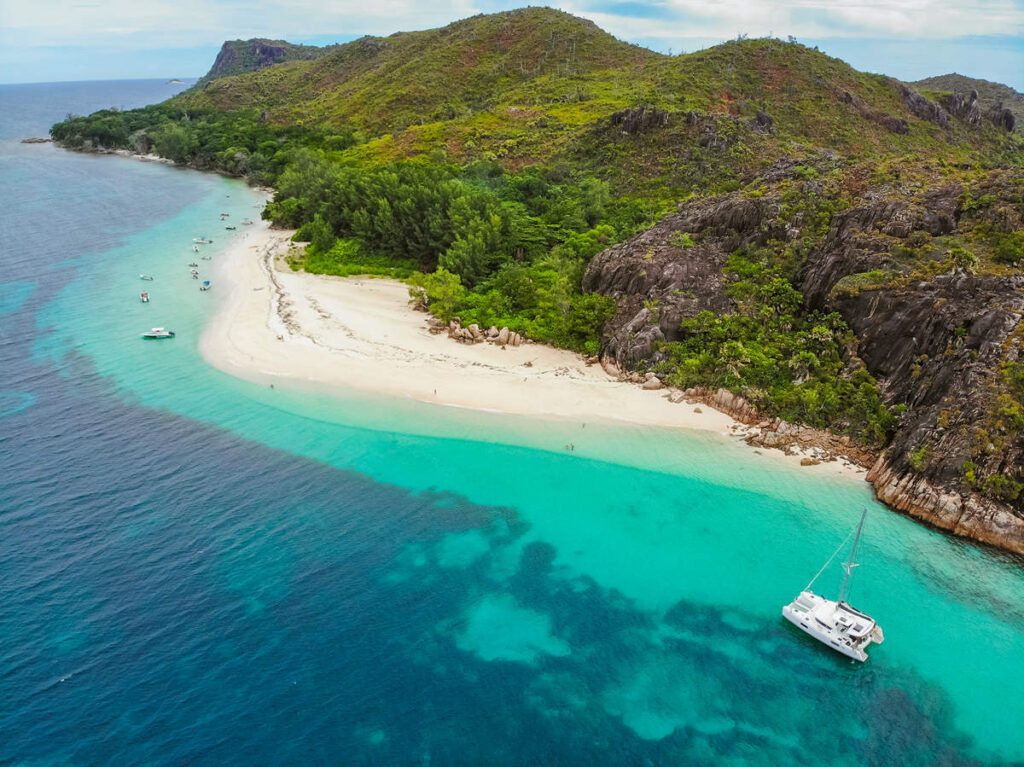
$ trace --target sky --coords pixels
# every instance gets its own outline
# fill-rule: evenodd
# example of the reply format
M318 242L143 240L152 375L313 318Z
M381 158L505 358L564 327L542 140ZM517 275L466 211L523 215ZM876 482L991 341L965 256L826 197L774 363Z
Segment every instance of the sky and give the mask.
M347 41L366 34L380 35L439 26L467 16L521 7L524 3L493 0L251 0L0 0L0 83L201 76L209 69L223 40L262 37L320 44ZM691 52L741 35L791 37L849 62L858 69L888 74L907 81L952 72L1002 82L1024 92L1024 0L671 0L570 0L549 5L589 19L617 37L662 52Z

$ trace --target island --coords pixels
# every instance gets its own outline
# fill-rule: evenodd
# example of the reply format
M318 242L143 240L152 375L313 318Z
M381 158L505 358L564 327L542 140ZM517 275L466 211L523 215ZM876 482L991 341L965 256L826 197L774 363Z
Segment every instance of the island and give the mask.
M440 29L360 39L321 50L264 40L226 42L213 69L195 86L156 106L69 119L52 127L52 136L69 149L157 154L180 165L237 176L275 190L263 216L305 244L286 257L289 269L333 276L373 275L403 281L454 345L493 330L573 352L656 396L720 408L757 430L764 446L827 443L869 468L867 475L881 501L941 529L1024 553L1024 182L1024 149L1013 110L961 79L928 80L916 85L864 72L792 40L738 39L684 56L668 56L617 40L589 21L552 9L530 8L469 18Z

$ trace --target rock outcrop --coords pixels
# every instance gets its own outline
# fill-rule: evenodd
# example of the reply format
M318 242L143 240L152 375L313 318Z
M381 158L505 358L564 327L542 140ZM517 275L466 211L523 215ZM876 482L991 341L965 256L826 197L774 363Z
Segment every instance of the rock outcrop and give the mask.
M734 196L684 205L679 212L665 217L654 226L624 243L611 247L593 258L583 278L583 290L616 297L618 308L603 352L620 367L633 368L640 362L655 363L661 360L654 347L658 341L678 339L680 321L705 310L725 312L733 306L726 293L722 270L730 253L742 245L759 243L786 235L785 229L773 224L778 214L778 202L746 199Z
M837 213L832 219L828 233L822 245L811 254L803 266L798 285L811 308L824 308L833 289L843 277L868 271L899 267L889 255L891 243L887 238L907 238L917 230L933 236L949 234L956 227L958 202L961 188L954 185L929 190L919 201L884 199L867 202Z
M951 94L955 97L961 94L971 94L967 102L976 101L977 113L965 116L970 123L976 126L981 122L982 114L998 104L1011 110L1015 116L1015 130L1020 134L1024 117L1024 95L1003 84L965 76L954 73L924 79L910 84L914 87L943 93L939 100L950 113L962 118L966 115L951 107L946 94Z
M950 123L949 116L941 107L905 85L900 84L900 92L904 104L911 113L920 119L930 122L944 128L948 128Z
M647 130L666 126L669 121L669 114L659 108L642 105L637 107L624 109L612 114L610 118L612 125L619 127L624 134L633 135Z
M1009 132L1013 132L1016 124L1016 119L1014 113L1010 110L1004 107L1001 102L992 108L989 112L989 118L993 124Z
M460 318L455 318L446 326L441 325L439 330L435 330L435 326L431 326L431 332L442 332L446 329L449 337L459 342L468 344L489 343L503 347L510 346L517 347L527 341L518 332L510 331L508 327L502 327L500 330L493 326L484 331L475 323L463 327Z
M979 125L981 121L981 109L979 104L977 91L972 90L968 98L959 92L951 93L942 98L943 105L950 113L965 120L969 124L975 126Z
M879 500L891 507L943 530L1024 555L1024 520L1009 507L981 497L976 494L962 495L958 492L948 490L913 472L901 471L890 464L886 456L880 456L866 477L872 485Z

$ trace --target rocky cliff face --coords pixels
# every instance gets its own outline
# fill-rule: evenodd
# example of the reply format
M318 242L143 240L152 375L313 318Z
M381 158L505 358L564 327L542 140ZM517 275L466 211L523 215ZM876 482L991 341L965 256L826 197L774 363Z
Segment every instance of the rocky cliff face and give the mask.
M837 215L824 244L808 258L801 285L810 304L839 311L859 338L858 352L891 402L905 403L908 408L889 447L868 475L881 501L947 530L1024 553L1024 517L1018 508L978 493L967 479L972 463L977 485L981 476L1014 479L1024 465L1024 442L1004 410L1003 365L1018 361L1024 313L1024 275L1017 273L978 275L956 269L927 278L902 277L891 286L862 290L835 290L851 274L882 268L899 274L905 271L891 256L892 239L906 241L922 232L932 236L947 235L979 224L963 214L961 189L953 184L924 192L913 202L870 202ZM1019 206L1008 205L1005 228L1010 232L1021 227ZM1013 200L1013 190L1008 186L999 192L1002 199Z
M1016 360L1020 348L1013 338L1022 329L1024 276L982 277L963 274L947 274L898 289L865 291L855 297L837 299L833 302L859 336L859 353L891 399L909 405L890 446L868 475L881 501L944 529L1024 553L1024 519L1017 508L977 494L966 482L965 466L975 462L987 477L1018 476L1024 463L1024 442L998 417L1001 365ZM996 421L995 442L983 425Z
M796 181L783 162L756 182L756 194L741 192L688 202L649 230L594 257L585 275L584 289L615 297L619 310L606 329L605 354L625 369L652 368L662 359L659 342L678 339L680 321L707 309L719 314L736 310L726 291L730 277L722 272L728 255L740 246L764 246L779 255L803 254L791 279L803 294L807 309L838 312L857 336L855 353L875 378L887 404L906 406L894 435L867 476L883 502L937 527L1024 554L1024 511L1019 486L1024 470L1024 411L1009 376L1024 355L1024 276L1016 266L982 257L957 263L953 249L970 243L979 250L1024 228L1024 175L1017 169L963 175L917 171L838 199L824 234L808 238L807 211L794 213L793 195L827 197L851 186L856 173L837 167L830 172L844 180L829 188L816 181Z
M976 124L981 121L983 112L991 112L995 107L1009 112L1014 121L1008 122L1004 116L1001 123L1004 128L1024 133L1024 95L1005 85L952 73L911 83L916 88L944 93L939 99L950 113L959 115L958 106L966 110L974 107L972 121Z
M583 278L583 290L611 296L617 300L617 312L609 327L604 352L621 368L630 369L661 361L656 342L678 339L680 321L706 310L724 314L735 307L726 294L723 268L730 253L743 245L760 244L772 237L785 236L785 230L771 223L778 217L778 201L745 199L739 196L729 196L721 199L702 200L680 206L679 212L665 217L654 226L625 243L613 246L594 257ZM657 302L656 317L650 305ZM698 234L702 236L698 243L693 237Z
M249 40L226 41L222 46L209 72L197 82L196 88L201 88L215 79L256 71L282 62L298 60L311 60L324 55L338 47L336 46L321 47L293 44L285 41L253 38Z

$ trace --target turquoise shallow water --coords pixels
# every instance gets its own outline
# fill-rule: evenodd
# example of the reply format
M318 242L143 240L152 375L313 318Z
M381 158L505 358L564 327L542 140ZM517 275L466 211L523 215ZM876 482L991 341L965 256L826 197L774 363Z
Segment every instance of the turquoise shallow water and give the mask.
M713 434L668 431L617 424L522 419L370 397L264 387L231 378L207 366L198 355L197 338L217 299L188 277L191 237L209 233L214 260L225 243L217 214L253 215L259 199L239 182L124 160L22 152L9 154L38 188L56 191L22 203L21 221L44 246L10 254L0 296L0 444L9 472L0 483L0 597L9 617L0 623L0 760L18 763L250 763L310 761L365 763L810 763L833 758L881 764L1024 760L1024 572L1019 561L950 539L874 505L864 483L808 474ZM852 599L885 627L886 640L863 666L851 664L791 631L778 614L848 532L865 503L872 507ZM164 324L179 333L172 342L142 342L137 333ZM836 590L841 572L835 567L817 585ZM148 306L136 300L142 286L154 295ZM71 223L54 234L53 217Z

